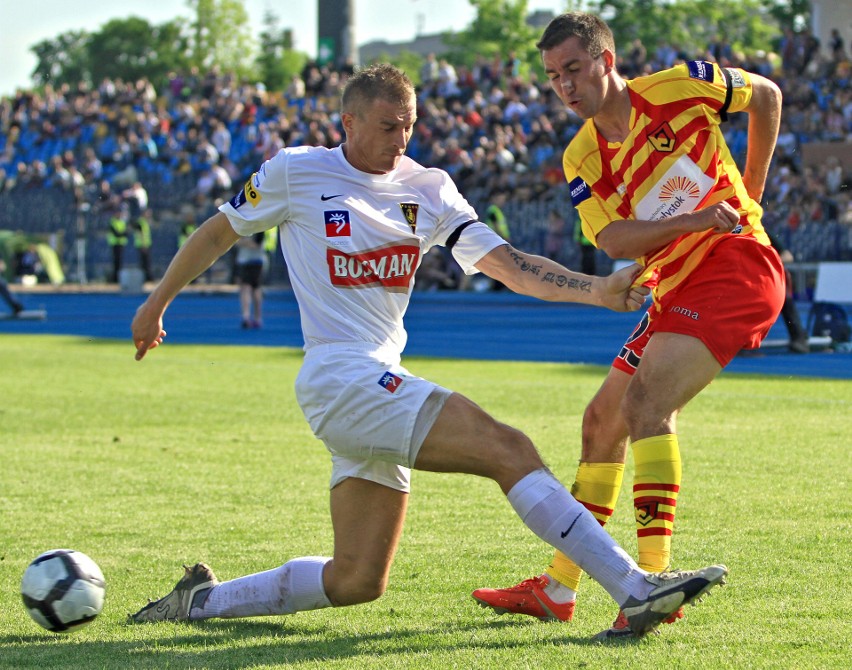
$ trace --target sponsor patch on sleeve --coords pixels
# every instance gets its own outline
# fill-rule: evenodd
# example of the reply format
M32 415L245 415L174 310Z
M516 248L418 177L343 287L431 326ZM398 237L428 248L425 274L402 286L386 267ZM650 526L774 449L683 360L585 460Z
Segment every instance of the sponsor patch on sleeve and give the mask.
M257 173L254 173L245 184L244 189L245 199L254 207L258 205L262 199L262 197L258 190L259 184L259 179Z
M395 393L399 388L402 383L402 378L388 371L383 374L378 383L381 386L390 393Z
M576 207L581 203L591 197L591 190L586 182L582 178L578 177L569 183L570 194L573 206Z
M714 68L712 63L705 61L700 61L696 60L687 62L688 71L691 78L700 79L712 83L714 80Z
M739 88L744 87L746 83L741 71L737 69L731 68L726 68L727 75L731 83L732 88Z
M238 209L246 203L246 198L244 190L240 190L237 194L233 196L229 202L234 209Z

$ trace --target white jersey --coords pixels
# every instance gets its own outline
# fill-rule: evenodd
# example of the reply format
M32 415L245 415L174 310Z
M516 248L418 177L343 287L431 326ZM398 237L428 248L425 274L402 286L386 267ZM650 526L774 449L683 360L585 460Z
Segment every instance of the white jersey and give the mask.
M220 207L237 233L246 236L278 226L280 242L300 311L306 350L317 344L363 342L402 351L408 338L402 323L414 282L414 274L424 254L434 245L447 245L466 274L476 273L475 264L490 251L506 242L478 220L478 216L444 170L425 168L404 155L397 169L388 174L378 175L361 172L350 165L341 148L300 147L284 149L263 164L233 199Z

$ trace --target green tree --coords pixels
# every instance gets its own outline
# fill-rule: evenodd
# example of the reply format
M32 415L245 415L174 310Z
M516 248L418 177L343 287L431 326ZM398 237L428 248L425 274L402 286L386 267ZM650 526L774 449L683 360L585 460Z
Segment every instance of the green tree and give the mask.
M601 0L591 4L591 9L605 18L613 31L619 51L624 54L633 40L639 39L651 53L659 42L666 42L680 49L690 57L702 56L714 38L724 36L734 49L749 53L758 49L769 50L780 31L777 21L766 7L774 0ZM788 5L799 0L775 3Z
M476 17L467 28L457 33L444 35L444 41L450 48L447 58L455 64L473 65L479 56L491 61L496 56L506 57L513 52L520 61L523 72L540 60L534 46L538 31L527 24L528 0L468 0L476 10Z
M811 24L811 0L762 0L762 1L768 12L781 27L789 26L798 31Z
M181 25L177 20L154 27L143 18L132 17L125 19L110 20L97 32L91 35L86 45L91 65L91 78L96 82L106 77L132 81L145 77L156 83L163 82L170 70L181 69L187 65L187 41L181 32Z
M64 84L72 85L80 82L91 81L90 64L87 46L89 35L85 30L65 32L52 39L43 40L32 46L30 50L36 57L37 63L31 75L32 82L38 87L50 84L57 86Z
M203 70L215 67L223 71L234 72L241 76L250 76L254 70L255 41L251 31L249 16L242 0L187 0L187 4L194 13L195 17L191 24L192 35L190 60L192 64Z
M264 13L263 22L264 29L260 34L260 48L256 63L260 77L269 91L285 89L293 76L300 73L308 59L307 55L293 49L292 31L288 29L280 29L278 16L269 9Z
M420 55L411 51L404 49L394 56L385 53L381 53L371 61L374 63L391 63L400 69L405 72L415 86L419 86L420 82L420 71L425 59Z

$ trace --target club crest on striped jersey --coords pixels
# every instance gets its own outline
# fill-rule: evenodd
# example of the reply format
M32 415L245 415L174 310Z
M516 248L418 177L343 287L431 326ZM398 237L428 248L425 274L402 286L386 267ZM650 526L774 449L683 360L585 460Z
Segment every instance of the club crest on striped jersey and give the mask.
M667 121L665 121L647 134L648 140L652 147L657 151L665 153L669 153L673 151L676 145L676 135Z
M399 203L402 212L412 232L416 232L417 218L419 204L415 203Z

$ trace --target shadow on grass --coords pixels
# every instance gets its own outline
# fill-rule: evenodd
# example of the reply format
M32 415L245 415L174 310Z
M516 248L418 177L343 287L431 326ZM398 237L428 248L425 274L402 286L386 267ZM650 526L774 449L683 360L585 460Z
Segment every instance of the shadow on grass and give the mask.
M390 630L360 634L313 627L297 627L262 621L236 621L216 620L172 625L159 624L149 627L150 637L125 641L76 641L71 638L39 635L21 636L0 636L0 667L28 668L70 667L137 668L235 668L250 665L282 665L301 662L346 660L358 668L360 664L382 666L381 657L390 662L390 657L461 652L482 652L523 648L528 653L537 647L570 646L595 647L601 644L585 636L567 635L555 639L510 635L513 630L520 632L529 627L523 622L509 621L416 628L394 627ZM642 644L637 639L627 644ZM165 629L172 634L163 635Z

